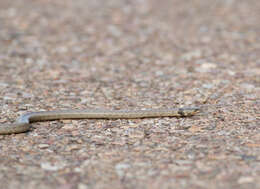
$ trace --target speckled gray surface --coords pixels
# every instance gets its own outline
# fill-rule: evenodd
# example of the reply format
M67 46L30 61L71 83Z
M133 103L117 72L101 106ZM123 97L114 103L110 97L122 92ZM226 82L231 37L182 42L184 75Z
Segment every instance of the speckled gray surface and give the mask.
M201 115L186 119L166 118L126 120L70 120L36 123L30 132L16 135L0 136L0 182L2 188L58 188L62 189L109 188L192 188L200 189L229 188L260 189L260 68L260 3L256 0L245 1L241 0L195 0L191 1L171 0L160 1L136 0L131 1L111 0L90 1L46 0L0 0L0 123L10 122L23 113L30 111L65 109L103 108L114 109L138 109L198 105L204 109Z

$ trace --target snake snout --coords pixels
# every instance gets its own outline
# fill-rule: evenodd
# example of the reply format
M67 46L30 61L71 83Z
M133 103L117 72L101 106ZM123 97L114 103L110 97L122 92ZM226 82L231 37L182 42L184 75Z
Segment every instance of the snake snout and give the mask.
M192 108L187 108L185 114L188 115L192 115L196 114L202 110L198 107L190 107Z

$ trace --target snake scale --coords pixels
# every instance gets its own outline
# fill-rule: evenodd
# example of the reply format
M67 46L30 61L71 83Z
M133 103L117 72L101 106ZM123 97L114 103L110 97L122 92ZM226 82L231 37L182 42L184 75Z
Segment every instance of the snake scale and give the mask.
M33 112L24 114L19 117L14 123L8 124L0 124L0 135L20 133L28 131L30 128L30 124L34 122L46 121L66 119L131 119L144 118L167 117L186 117L194 115L201 109L197 107L188 107L186 108L159 109L135 110L65 110L49 111Z

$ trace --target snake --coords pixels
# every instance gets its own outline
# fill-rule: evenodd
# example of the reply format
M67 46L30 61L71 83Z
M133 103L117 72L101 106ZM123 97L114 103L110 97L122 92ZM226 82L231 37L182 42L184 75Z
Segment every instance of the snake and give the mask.
M35 122L48 121L67 119L136 119L145 118L168 117L187 117L195 115L196 113L200 111L199 107L186 107L182 108L158 109L134 110L111 110L95 109L75 110L71 109L67 110L46 111L32 112L26 113L22 115L13 123L7 124L8 123L0 124L0 135L12 134L16 134L25 132L29 131L31 127L31 123Z

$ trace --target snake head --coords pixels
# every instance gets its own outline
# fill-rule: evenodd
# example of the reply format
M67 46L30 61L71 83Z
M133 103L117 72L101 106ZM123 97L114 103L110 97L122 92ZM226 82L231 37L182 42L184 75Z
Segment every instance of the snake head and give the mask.
M178 112L178 115L179 113L182 117L191 116L197 114L199 112L200 112L201 109L198 107L191 107L187 108L180 108Z

